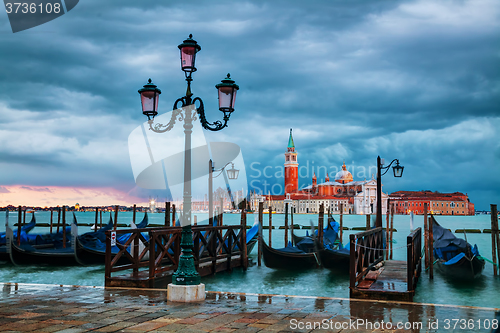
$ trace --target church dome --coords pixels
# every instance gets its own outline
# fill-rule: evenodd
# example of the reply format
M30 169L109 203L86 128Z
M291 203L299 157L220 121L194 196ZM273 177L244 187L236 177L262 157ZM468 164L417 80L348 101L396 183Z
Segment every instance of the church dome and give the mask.
M350 172L346 170L346 168L345 161L342 167L342 170L338 172L337 173L335 176L335 181L344 184L353 181L353 177L351 173Z

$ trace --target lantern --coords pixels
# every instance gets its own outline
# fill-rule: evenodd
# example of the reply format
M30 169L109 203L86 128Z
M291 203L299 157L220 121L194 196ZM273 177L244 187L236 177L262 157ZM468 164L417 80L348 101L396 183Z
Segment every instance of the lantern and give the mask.
M149 79L147 84L143 86L143 88L138 90L141 96L142 110L144 115L148 116L148 119L154 118L158 113L158 109L159 95L161 94L161 90L157 88L156 84L153 84L151 79Z
M236 91L239 90L239 86L235 84L235 81L230 78L230 74L228 73L226 78L220 81L222 82L215 86L218 90L219 106L219 110L225 113L229 111L229 113L234 111L234 107L236 95Z
M399 161L396 161L396 166L393 167L394 177L402 177L404 167L399 165Z
M179 50L180 48L181 64L181 68L186 74L196 71L195 65L195 61L196 53L201 50L201 46L197 44L197 42L192 39L192 34L190 34L188 39L184 40L182 44L178 45Z
M234 168L234 164L232 162L232 166L231 169L226 170L228 178L233 180L238 178L239 172L239 170Z

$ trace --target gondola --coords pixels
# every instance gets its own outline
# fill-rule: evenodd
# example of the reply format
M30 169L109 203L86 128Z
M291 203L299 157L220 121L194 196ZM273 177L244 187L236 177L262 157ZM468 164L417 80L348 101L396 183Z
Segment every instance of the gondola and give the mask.
M265 265L270 268L296 270L304 270L317 267L319 266L319 260L315 251L314 250L314 245L312 239L305 239L300 242L295 247L289 246L285 248L277 249L272 248L267 245L263 239L262 242L262 254ZM311 250L311 252L304 251L305 248Z
M324 229L323 243L321 245L314 236L316 242L321 266L331 270L335 270L337 272L342 272L349 273L350 256L350 252L348 248L343 248L338 235L340 227L339 223L332 218L327 228Z
M71 238L66 236L66 247L64 247L63 238L56 236L59 234L46 234L47 238L41 238L45 241L41 244L35 244L28 242L22 242L19 246L14 239L7 243L11 262L16 265L31 264L64 265L64 266L75 265L77 264L73 252ZM74 220L71 227L71 233L77 233L76 218L74 214L73 214Z
M480 256L477 245L471 246L466 240L458 238L449 230L439 225L432 214L431 216L433 227L433 238L434 256L437 260L437 270L444 275L455 280L471 280L480 276L485 266L485 261Z
M20 237L20 244L24 245L26 244L31 246L42 247L47 247L56 242L60 242L62 245L63 233L62 229L59 233L39 234L27 233L32 230L36 224L35 216L33 216L29 226L27 227L28 232L21 232ZM7 231L5 240L6 240L5 244L0 245L0 261L11 261L10 255L8 251L8 246L7 233L9 229L12 236L11 237L12 241L17 244L17 230L13 231L10 227L6 227ZM66 233L69 235L71 232L71 227L67 226L66 229Z
M0 235L0 261L10 261L10 257L7 251L7 236L6 232L1 232ZM32 217L30 222L27 224L21 227L20 239L22 243L23 242L28 240L27 234L36 226L36 219L34 213L32 213ZM18 231L17 229L13 231L13 238L17 240L17 235Z
M258 237L259 225L260 224L256 223L247 231L246 235L247 251L247 256L251 253L258 241Z
M318 251L319 256L321 265L325 268L341 272L349 273L350 255L350 250L345 248L333 249L323 248Z
M335 240L336 239L332 240L328 239L329 235L327 231L328 230L334 229L335 224L336 225L338 226L338 224L332 216L331 215L328 219L328 223L326 227L323 229L324 239L326 236L325 242L332 243L332 245ZM294 244L296 244L303 240L303 239L308 238L312 239L314 237L310 235L303 236L299 236L295 235L294 230L294 228L292 228L292 237ZM317 230L312 232L315 233L313 234L317 235ZM340 227L337 227L337 234L338 232L338 228Z
M75 238L74 256L77 262L83 265L104 264L105 262L106 244L105 240L106 238L105 231L109 230L113 227L113 223L110 217L110 220L108 224L97 231L87 233ZM127 233L119 236L117 239L117 243L124 244L130 238L131 234ZM148 216L146 212L143 219L136 227L139 229L146 228L148 224ZM112 254L116 254L120 251L117 246L113 246L111 250ZM126 263L130 263L123 255L118 264Z

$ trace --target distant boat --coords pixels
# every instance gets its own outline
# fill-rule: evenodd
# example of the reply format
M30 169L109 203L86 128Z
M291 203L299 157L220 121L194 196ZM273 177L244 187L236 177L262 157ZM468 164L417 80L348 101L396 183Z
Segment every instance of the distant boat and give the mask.
M481 275L485 265L485 260L481 258L478 250L477 245L471 246L466 240L458 238L449 230L439 225L432 214L431 216L433 227L433 238L434 256L437 260L437 270L444 275L452 278L456 280L471 280Z

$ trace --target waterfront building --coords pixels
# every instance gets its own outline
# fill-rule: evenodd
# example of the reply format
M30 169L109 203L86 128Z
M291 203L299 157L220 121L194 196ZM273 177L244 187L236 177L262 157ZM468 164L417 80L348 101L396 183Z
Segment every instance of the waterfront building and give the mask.
M474 204L470 202L468 195L460 192L448 193L433 192L428 190L424 191L398 191L390 194L390 202L394 206L396 214L408 214L412 212L415 214L424 214L424 203L427 203L428 207L428 212L437 215L475 215Z
M369 180L355 181L344 163L341 170L338 171L331 182L327 172L324 182L318 184L317 177L314 172L310 185L299 189L298 182L298 161L291 129L285 158L284 186L285 190L283 195L259 194L253 193L251 196L251 209L257 212L259 202L263 202L264 209L267 210L271 206L276 212L280 213L284 212L287 201L294 213L318 213L320 205L324 204L326 210L336 214L340 213L341 206L342 204L344 214L375 214L377 205L376 192L376 180L372 178ZM388 195L382 192L382 211L386 213Z

